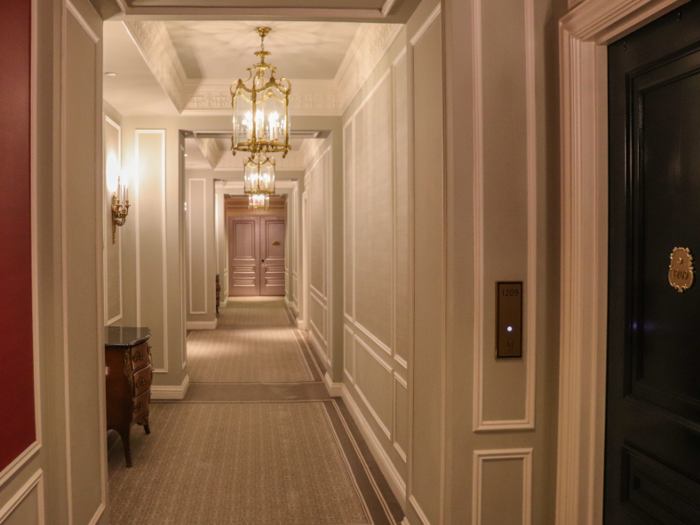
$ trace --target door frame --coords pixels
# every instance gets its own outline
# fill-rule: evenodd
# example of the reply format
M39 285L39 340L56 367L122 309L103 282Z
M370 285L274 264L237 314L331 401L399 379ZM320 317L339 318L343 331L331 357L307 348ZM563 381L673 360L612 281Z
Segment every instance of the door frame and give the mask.
M608 190L607 45L660 17L689 0L586 0L575 7L577 0L570 0L569 5L572 9L560 22L561 158L561 272L560 369L556 515L556 525L600 525L603 519L603 499L607 346Z

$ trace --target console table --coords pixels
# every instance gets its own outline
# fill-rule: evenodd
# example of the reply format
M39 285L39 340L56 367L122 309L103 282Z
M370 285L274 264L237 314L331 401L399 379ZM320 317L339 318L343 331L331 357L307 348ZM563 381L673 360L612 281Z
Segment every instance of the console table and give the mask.
M150 434L149 415L150 390L153 376L149 340L151 331L147 328L110 326L105 328L105 339L107 428L115 430L122 439L127 467L131 467L130 433L132 425L137 424L144 426L146 434Z

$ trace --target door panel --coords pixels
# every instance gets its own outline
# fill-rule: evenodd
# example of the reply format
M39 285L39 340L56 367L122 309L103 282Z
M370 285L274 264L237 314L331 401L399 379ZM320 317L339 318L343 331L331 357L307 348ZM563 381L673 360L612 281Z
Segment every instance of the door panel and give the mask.
M261 217L261 248L262 268L261 295L266 296L285 296L285 219L277 217Z
M700 524L700 338L696 329L700 315L700 283L680 294L668 281L671 252L677 247L689 248L696 257L700 252L700 74L700 3L693 1L609 47L610 161L610 239L607 412L606 417L605 523L609 525L644 524Z
M233 296L255 296L260 295L259 234L259 223L256 217L249 217L245 218L229 218L229 226L228 230L229 240L229 293Z

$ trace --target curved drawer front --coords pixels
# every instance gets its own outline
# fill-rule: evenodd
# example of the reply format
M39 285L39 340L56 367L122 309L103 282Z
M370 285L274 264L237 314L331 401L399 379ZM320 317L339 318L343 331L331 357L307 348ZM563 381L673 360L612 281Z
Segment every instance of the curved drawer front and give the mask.
M149 391L151 386L152 380L152 368L150 365L134 373L134 397L137 397Z
M147 341L131 349L131 361L133 370L136 371L142 369L150 364L150 356Z
M148 415L149 411L150 392L146 392L133 400L133 421L140 424L147 422Z

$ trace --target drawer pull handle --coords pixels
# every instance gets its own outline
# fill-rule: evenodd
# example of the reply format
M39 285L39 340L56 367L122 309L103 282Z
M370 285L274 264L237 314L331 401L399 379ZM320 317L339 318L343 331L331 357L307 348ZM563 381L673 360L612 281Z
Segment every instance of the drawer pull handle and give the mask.
M136 413L143 409L143 405L140 401L134 408L134 413Z
M143 360L143 354L140 349L139 351L136 352L133 357L133 361L136 362Z
M143 387L145 384L146 386L147 381L145 377L140 377L137 383L138 388L139 387Z

